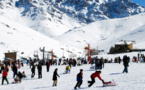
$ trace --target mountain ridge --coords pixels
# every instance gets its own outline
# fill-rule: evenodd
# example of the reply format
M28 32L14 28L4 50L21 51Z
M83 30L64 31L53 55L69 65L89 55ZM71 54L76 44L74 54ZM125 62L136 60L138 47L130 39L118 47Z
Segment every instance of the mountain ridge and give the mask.
M117 18L122 18L141 13L145 12L145 8L138 5L134 3L129 0L7 0L2 0L4 1L0 1L1 9L17 9L18 12L15 14L20 14L20 18L22 18L22 20L21 22L25 24L29 27L47 36L52 37L58 36L61 35L71 29L82 26L82 25L86 25L93 22L103 20ZM1 14L3 13L2 11ZM3 12L6 13L8 12Z

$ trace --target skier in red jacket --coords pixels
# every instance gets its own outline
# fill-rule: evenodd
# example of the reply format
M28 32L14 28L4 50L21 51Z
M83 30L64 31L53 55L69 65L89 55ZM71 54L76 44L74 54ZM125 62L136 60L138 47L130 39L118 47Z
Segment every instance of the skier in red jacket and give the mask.
M50 66L50 62L48 61L47 60L46 65L47 72L49 72Z
M7 68L5 68L2 74L2 86L4 82L5 79L7 82L8 85L9 83L7 77L8 75Z
M88 81L89 85L87 86L90 87L95 83L95 78L97 77L101 80L103 84L105 83L103 79L102 79L100 75L101 73L101 71L96 71L95 73L91 74L91 77L92 81Z

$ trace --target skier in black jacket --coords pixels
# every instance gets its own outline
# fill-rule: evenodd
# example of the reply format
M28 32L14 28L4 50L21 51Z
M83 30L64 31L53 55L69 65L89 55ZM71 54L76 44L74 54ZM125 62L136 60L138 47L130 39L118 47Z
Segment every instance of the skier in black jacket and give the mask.
M39 63L37 67L38 71L38 78L42 78L42 67L40 63Z
M128 65L129 61L129 57L127 57L126 54L123 58L123 63L124 67L123 74L124 72L128 73L128 69L129 63Z
M83 81L82 79L83 77L83 69L80 69L80 71L77 75L77 83L75 87L74 88L75 90L78 86L80 88L81 85Z
M61 59L60 57L58 64L59 65L61 65Z
M33 65L31 69L32 74L31 77L32 79L35 75L35 65Z
M18 70L16 65L15 63L12 69L13 71L13 77L14 79L15 75L17 75L17 72Z
M53 86L57 86L57 76L60 77L57 73L58 69L56 68L53 74L53 79L54 83L53 81Z

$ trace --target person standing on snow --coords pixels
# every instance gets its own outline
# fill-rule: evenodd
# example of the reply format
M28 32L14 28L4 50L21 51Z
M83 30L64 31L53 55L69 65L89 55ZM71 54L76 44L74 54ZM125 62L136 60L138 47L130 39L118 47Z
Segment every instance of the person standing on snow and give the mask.
M128 73L128 69L129 63L128 65L129 61L129 57L127 57L126 54L123 58L123 63L124 67L123 74L124 72Z
M80 71L77 75L77 83L74 88L75 90L78 86L80 88L81 85L83 81L82 79L83 77L83 69L80 69Z
M140 55L139 52L137 56L138 60L139 62L140 60L139 59Z
M104 68L105 59L103 57L101 58L102 64L102 68Z
M18 67L20 70L21 67L20 60L18 58Z
M69 59L68 63L71 69L72 63L72 59Z
M76 66L81 66L81 61L79 57L78 59L78 65Z
M95 59L95 70L100 69L100 60L97 56Z
M23 68L24 64L23 60L21 60L21 61L21 65Z
M2 85L3 85L5 79L7 82L8 85L9 83L9 82L7 78L8 75L7 68L5 68L2 74Z
M119 65L121 63L121 59L119 55Z
M17 71L18 71L16 64L14 64L13 68L12 66L13 73L13 77L14 79L15 75L17 75Z
M32 79L35 75L35 65L33 65L31 69L32 74L31 77Z
M48 73L49 72L50 64L48 60L46 63L46 67Z
M42 67L40 63L39 63L37 67L38 71L38 78L42 78Z
M101 73L101 71L96 71L95 73L91 74L91 80L93 81L88 81L89 85L87 86L90 87L95 83L95 78L98 77L102 82L104 85L104 80L102 79L100 75Z
M51 79L55 82L53 82L53 86L57 86L57 76L60 77L57 73L58 69L56 68L53 74L53 79Z
M61 65L61 59L60 57L58 64L59 65Z
M75 67L77 63L75 59L74 60L74 67Z

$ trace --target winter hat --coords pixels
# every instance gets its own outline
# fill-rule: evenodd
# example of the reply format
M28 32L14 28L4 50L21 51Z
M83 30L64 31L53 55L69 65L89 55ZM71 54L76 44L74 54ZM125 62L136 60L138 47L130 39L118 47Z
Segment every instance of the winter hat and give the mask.
M83 71L83 69L80 69L80 71Z

